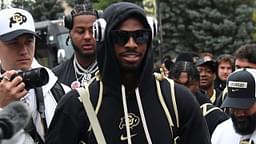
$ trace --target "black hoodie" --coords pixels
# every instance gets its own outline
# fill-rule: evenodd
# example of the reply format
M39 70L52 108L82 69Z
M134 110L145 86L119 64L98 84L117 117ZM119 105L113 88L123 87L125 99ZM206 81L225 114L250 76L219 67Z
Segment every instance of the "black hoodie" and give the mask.
M121 92L122 78L117 59L114 53L113 43L109 32L114 29L125 20L130 17L137 17L144 25L145 29L150 29L143 9L134 4L126 2L121 2L110 5L104 12L103 17L107 23L105 33L105 38L103 42L98 43L96 52L99 69L99 77L89 85L90 94L90 98L95 108L103 133L108 144L127 144L127 135L124 114L124 107L122 96L126 95ZM126 103L129 115L129 124L132 144L147 144L150 140L154 144L172 144L173 137L172 132L162 105L157 94L155 78L153 74L153 50L151 44L152 38L148 42L148 48L140 69L140 78L136 86L138 89L141 102L137 100L135 92L132 96L126 97ZM81 141L91 144L96 144L95 138L93 133L89 126L90 125L82 104L79 100L77 91L73 90L64 96L61 100L58 105L46 139L46 144L77 144ZM182 86L175 84L175 93L179 116L180 127L175 134L180 136L179 144L209 144L210 141L206 123L200 111L199 105L189 91ZM163 86L162 91L167 107L171 112L172 106L169 88L167 80L163 80L161 84ZM103 82L103 93L101 98L99 92L100 82ZM149 138L145 137L148 132ZM144 116L140 110L141 106Z

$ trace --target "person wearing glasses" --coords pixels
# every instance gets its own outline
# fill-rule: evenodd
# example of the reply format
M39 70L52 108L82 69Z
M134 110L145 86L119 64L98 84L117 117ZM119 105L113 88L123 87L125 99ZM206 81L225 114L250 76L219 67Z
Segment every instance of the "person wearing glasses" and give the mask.
M85 143L89 144L96 143L123 144L121 143L135 144L153 144L164 144L178 142L184 144L210 144L210 138L206 122L200 110L199 105L189 90L182 86L174 83L173 81L160 74L153 74L153 62L152 33L151 28L143 9L135 4L127 2L121 2L112 4L104 10L103 17L106 25L104 35L104 40L97 42L96 56L99 68L99 72L96 79L87 88L83 89L84 94L81 93L81 88L73 90L64 96L58 104L57 108L46 139L46 144L72 144ZM86 102L91 103L94 110L90 111ZM170 89L175 93L172 96ZM89 99L84 102L84 98ZM179 117L174 117L176 113ZM172 98L176 100L171 102ZM176 109L173 108L173 103Z

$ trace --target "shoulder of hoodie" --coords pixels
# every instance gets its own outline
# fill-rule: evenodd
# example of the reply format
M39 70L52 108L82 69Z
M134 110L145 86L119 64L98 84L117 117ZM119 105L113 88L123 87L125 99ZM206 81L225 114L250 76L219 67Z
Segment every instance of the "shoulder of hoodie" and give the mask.
M63 113L70 114L74 114L80 112L81 107L83 110L83 106L79 98L80 95L79 94L77 90L73 89L69 91L65 94L64 94L58 103L57 107L56 108L56 112L59 111L57 112L61 111Z
M170 87L171 82L170 84L168 81L172 80L168 78L163 78L165 79L159 78L161 79L162 79L161 82L160 87L161 85L161 89L166 98L166 100L169 100L173 102L171 103L176 103L179 113L183 113L183 112L187 113L192 111L195 110L200 111L200 106L196 98L189 89L184 86L174 82L174 88L175 102L172 98L172 95Z
M200 111L200 105L198 101L197 101L195 96L193 95L191 91L190 91L185 87L182 85L175 83L175 96L178 109L179 113L182 114L189 114L190 111L191 113L195 111L201 112Z

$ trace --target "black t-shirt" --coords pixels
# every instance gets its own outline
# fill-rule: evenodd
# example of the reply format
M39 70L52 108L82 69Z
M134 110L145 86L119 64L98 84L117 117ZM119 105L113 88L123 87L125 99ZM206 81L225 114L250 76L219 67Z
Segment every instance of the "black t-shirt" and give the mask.
M59 79L59 81L67 85L67 86L71 86L71 83L74 81L76 81L75 71L74 69L73 62L74 56L71 57L71 58L64 62L58 65L53 68L52 69L52 70Z

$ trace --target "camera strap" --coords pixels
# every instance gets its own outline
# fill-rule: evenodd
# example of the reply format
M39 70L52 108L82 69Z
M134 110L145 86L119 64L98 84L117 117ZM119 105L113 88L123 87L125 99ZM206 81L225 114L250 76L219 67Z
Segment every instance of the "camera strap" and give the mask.
M41 87L37 87L36 89L35 87L36 100L37 106L37 110L40 114L41 119L44 130L44 132L47 132L47 126L45 114L45 106L43 92Z
M36 89L35 87L35 94L36 98L37 110L40 114L40 116L44 132L47 132L47 125L45 115L45 108L43 92L41 87L37 87ZM34 140L37 144L42 144L44 143L41 137L38 133L36 129L36 127L34 123L32 117L28 125L26 126L25 131L30 134L30 135ZM52 87L51 91L57 103L59 101L61 97L65 94L65 92L63 88L59 82L57 81L53 87Z
M29 122L25 128L24 127L25 132L26 132L31 136L35 143L36 144L44 144L43 140L42 139L38 133L35 127L35 125L32 118L31 118Z
M35 88L36 101L37 105L37 111L39 112L41 120L41 123L43 128L44 134L47 132L47 126L45 114L45 106L43 92L41 87L36 87L38 88Z
M40 116L41 122L44 132L46 132L47 128L47 126L45 116L45 110L44 99L42 89L41 87L37 87L39 88L35 88L35 95L37 107L37 111L39 112ZM36 124L34 122L32 116L28 124L24 129L33 139L35 143L40 144L44 144L44 143L43 139L37 131Z

